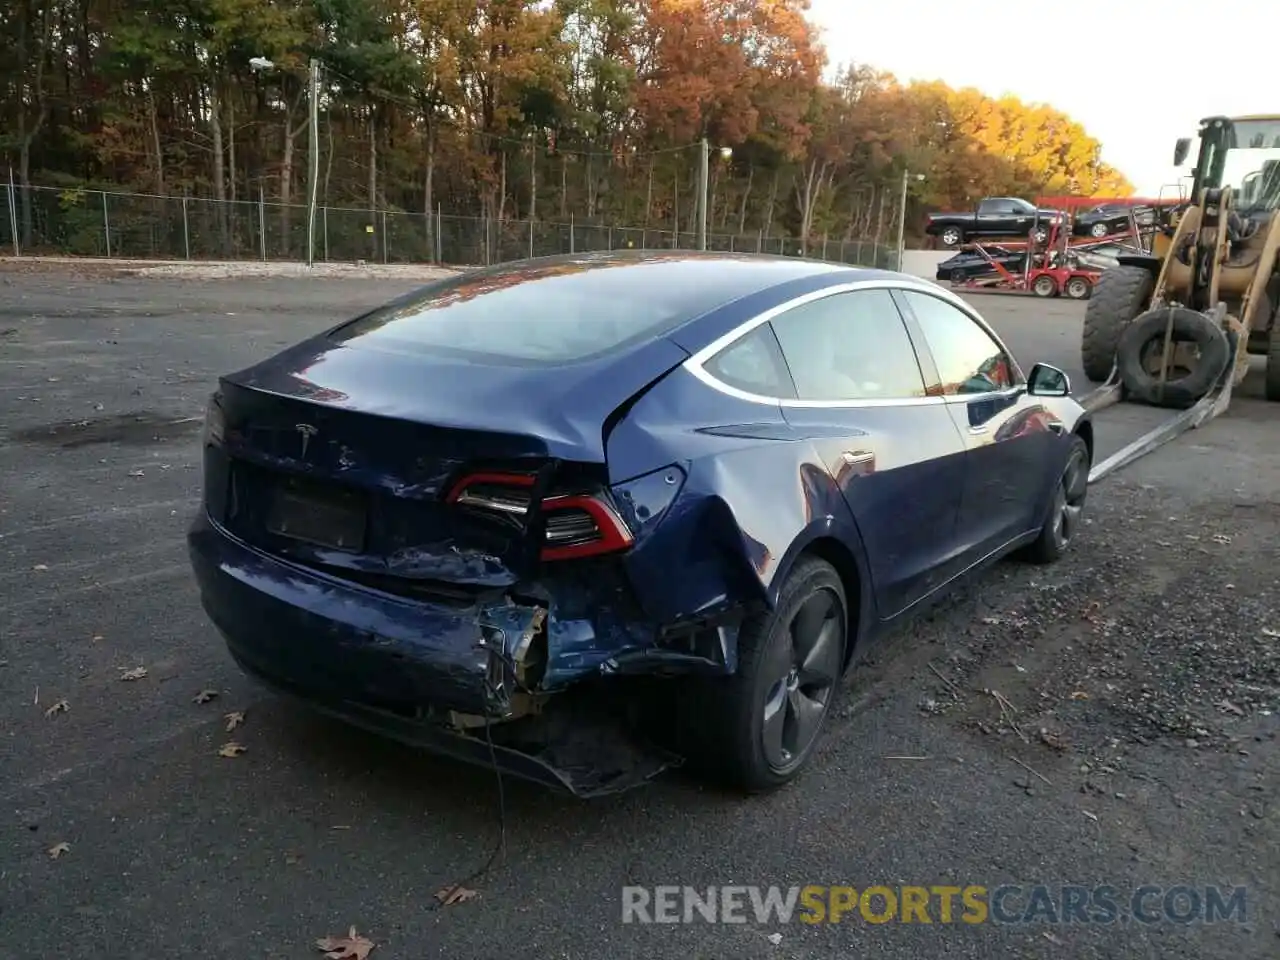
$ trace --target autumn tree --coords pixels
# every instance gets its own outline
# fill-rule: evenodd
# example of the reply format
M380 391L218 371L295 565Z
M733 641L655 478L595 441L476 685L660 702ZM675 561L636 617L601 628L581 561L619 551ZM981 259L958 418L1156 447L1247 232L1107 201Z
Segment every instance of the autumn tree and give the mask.
M280 0L265 4L252 0L15 0L0 10L0 153L15 172L20 240L59 237L67 248L90 253L100 231L75 231L71 218L78 187L222 200L191 210L200 244L208 226L225 253L256 245L258 197L278 205L270 216L273 251L300 253L307 137L317 134L321 155L320 201L330 208L360 208L340 231L349 241L358 223L359 255L378 254L381 228L368 240L365 225L380 211L443 212L495 221L516 218L650 228L645 243L689 243L695 227L699 139L711 144L709 215L714 244L749 245L785 233L812 253L825 240L892 244L903 177L908 174L907 235L911 236L928 208L967 206L988 194L1126 194L1130 185L1102 161L1100 146L1077 121L1052 107L929 82L904 83L867 64L846 65L824 83L825 57L803 0ZM132 233L162 236L166 208L130 208ZM312 132L306 100L308 60L320 61L319 124ZM435 250L434 222L410 230L418 257ZM272 70L251 69L254 56L272 60ZM253 215L233 203L253 198Z

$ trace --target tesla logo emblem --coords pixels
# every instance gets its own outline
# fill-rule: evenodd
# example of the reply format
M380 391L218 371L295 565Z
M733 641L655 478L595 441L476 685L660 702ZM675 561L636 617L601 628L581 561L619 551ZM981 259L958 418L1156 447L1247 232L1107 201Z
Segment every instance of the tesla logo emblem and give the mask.
M295 428L300 434L302 439L301 458L305 459L307 452L310 439L318 433L317 428L309 424L297 424Z

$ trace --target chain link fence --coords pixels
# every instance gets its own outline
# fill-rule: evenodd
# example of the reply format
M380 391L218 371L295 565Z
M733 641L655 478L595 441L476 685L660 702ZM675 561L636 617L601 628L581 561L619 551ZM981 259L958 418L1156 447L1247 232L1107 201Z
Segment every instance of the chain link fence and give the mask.
M129 259L305 261L307 254L307 208L304 204L146 195L73 188L5 186L0 187L0 255L108 257ZM635 249L697 249L697 233L570 219L566 222L514 220L324 206L315 210L314 257L317 262L430 263L451 266L478 266L523 258L593 251ZM874 239L823 237L811 238L807 247L795 238L760 233L708 233L707 246L710 250L801 256L887 269L897 268L897 248L884 237Z

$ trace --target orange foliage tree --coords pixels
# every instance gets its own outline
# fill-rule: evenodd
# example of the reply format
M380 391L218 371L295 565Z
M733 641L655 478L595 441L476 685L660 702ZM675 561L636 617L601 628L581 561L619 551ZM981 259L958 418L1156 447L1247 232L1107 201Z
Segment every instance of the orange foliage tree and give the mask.
M866 65L846 66L825 82L825 54L801 0L294 0L265 5L247 0L92 0L53 8L53 0L20 0L23 15L0 26L0 147L24 184L120 189L231 200L265 197L295 204L305 193L305 69L309 58L320 60L321 202L326 205L532 220L564 220L680 232L695 229L697 140L712 144L709 214L714 243L744 244L754 237L788 235L810 249L817 238L891 242L903 173L910 170L909 236L926 208L964 206L988 194L1126 194L1130 185L1100 159L1100 146L1079 123L1054 108L934 82L905 84ZM282 206L280 231L296 231L299 219ZM23 230L30 231L32 191L23 191ZM250 59L270 57L277 69L253 70Z

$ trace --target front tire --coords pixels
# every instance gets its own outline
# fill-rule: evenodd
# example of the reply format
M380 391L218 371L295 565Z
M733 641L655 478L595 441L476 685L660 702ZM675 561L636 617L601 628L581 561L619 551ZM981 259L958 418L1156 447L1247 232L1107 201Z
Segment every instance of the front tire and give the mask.
M1097 384L1107 380L1115 364L1117 349L1121 335L1130 322L1145 310L1154 286L1154 278L1150 272L1140 267L1117 265L1103 271L1093 289L1085 314L1082 336L1082 366L1087 377Z
M942 244L947 247L954 247L960 245L964 239L963 231L957 227L947 227L942 230L940 237Z
M1091 226L1089 232L1092 237L1100 239L1109 235L1110 229L1107 223L1103 222L1099 222Z
M839 687L845 662L850 618L843 584L833 566L815 556L799 559L783 586L775 609L755 615L743 625L738 638L738 670L733 676L698 685L694 700L695 720L700 727L694 749L699 765L729 785L751 793L778 788L796 777L809 760Z
M1049 511L1037 539L1022 551L1021 558L1031 563L1048 564L1059 560L1066 552L1079 529L1087 496L1090 461L1087 443L1079 435L1073 434L1066 464L1055 486Z

